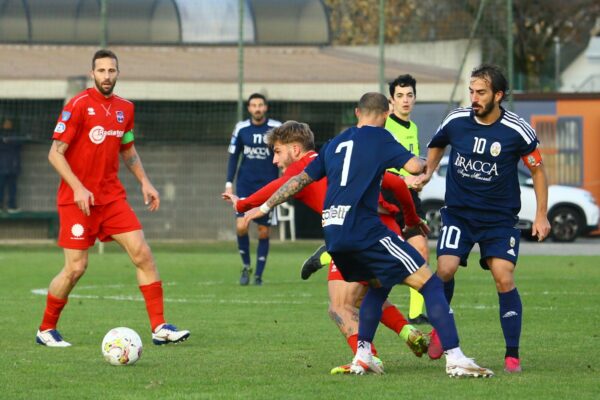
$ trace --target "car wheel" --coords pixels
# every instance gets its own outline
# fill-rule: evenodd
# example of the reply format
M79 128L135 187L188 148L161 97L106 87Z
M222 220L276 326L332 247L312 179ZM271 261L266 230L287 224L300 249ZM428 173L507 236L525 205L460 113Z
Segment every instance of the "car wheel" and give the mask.
M427 222L430 229L430 232L428 236L431 239L435 239L439 237L441 226L441 219L440 210L445 204L441 202L431 202L423 204L423 210L425 214L425 218Z
M580 212L575 208L567 206L560 206L550 212L549 219L551 230L550 234L554 242L571 242L575 240L583 227L583 219Z

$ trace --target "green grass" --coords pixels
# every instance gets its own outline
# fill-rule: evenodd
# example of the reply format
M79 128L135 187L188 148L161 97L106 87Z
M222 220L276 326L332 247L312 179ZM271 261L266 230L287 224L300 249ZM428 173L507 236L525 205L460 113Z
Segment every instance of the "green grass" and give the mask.
M73 346L66 349L49 349L34 344L34 334L40 322L45 302L44 296L34 294L31 289L46 288L63 263L61 250L54 247L0 246L0 289L2 334L0 338L0 399L323 399L535 399L591 399L600 397L598 316L600 308L600 268L597 257L521 256L516 280L525 306L521 353L524 373L510 376L502 372L504 344L498 320L497 297L491 277L477 266L476 255L470 259L470 267L459 272L453 305L464 352L498 374L490 380L447 379L442 362L416 358L398 338L385 327L380 327L375 341L386 368L385 376L329 376L329 368L351 361L351 351L327 315L326 275L323 270L308 281L299 280L299 265L316 246L316 241L291 244L272 244L263 287L241 287L237 284L240 261L233 243L153 246L164 284L166 319L193 332L190 340L180 345L152 346L147 319L132 267L126 255L111 245L103 256L91 252L89 270L78 284L58 324L62 334ZM115 326L127 326L139 332L145 345L142 359L132 367L112 367L101 358L100 343L106 331ZM400 286L392 291L391 300L405 311L409 290Z

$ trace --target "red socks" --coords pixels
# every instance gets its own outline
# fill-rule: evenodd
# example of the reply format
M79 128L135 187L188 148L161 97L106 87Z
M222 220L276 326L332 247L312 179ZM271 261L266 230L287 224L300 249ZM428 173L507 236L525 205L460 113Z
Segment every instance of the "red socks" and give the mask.
M380 322L384 324L385 326L399 334L403 327L408 324L408 322L403 315L395 306L391 305L383 310L382 315Z
M155 328L160 325L165 323L164 315L163 296L162 281L157 281L150 284L138 286L140 289L145 300L146 307L149 317L152 330L154 332Z
M350 346L353 352L353 354L356 354L357 350L358 334L355 334L351 336L346 338L349 346ZM377 356L377 351L373 343L371 343L371 350L373 355Z
M48 293L46 307L44 313L42 322L39 328L40 331L44 331L50 329L56 329L57 323L61 313L63 309L66 304L68 299L62 299L55 297Z

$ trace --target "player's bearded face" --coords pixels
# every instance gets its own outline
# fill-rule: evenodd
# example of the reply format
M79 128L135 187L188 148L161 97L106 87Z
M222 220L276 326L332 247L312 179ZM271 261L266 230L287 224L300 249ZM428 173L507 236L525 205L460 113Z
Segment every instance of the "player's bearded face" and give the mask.
M265 117L267 109L267 106L263 100L259 98L255 99L251 99L248 105L248 112L250 113L253 120L258 122L262 121Z
M483 118L489 115L493 111L496 106L494 95L489 81L477 78L470 81L470 95L474 114L478 117Z
M106 96L112 94L116 83L119 72L116 60L109 58L96 59L93 72L92 70L92 75L94 80L96 89L102 94Z
M489 100L491 101L486 102L482 102L481 100L478 102L473 102L472 105L475 115L479 117L485 117L490 114L493 110L495 105L494 102L493 98Z
M295 161L292 156L291 146L283 144L276 142L273 148L274 152L274 157L273 162L284 172L290 164L291 164Z

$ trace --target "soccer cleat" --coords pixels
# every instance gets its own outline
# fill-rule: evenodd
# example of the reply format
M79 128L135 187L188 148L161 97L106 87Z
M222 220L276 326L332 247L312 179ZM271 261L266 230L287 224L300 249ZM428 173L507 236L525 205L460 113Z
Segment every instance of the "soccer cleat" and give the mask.
M351 369L351 364L345 364L345 365L334 367L330 372L331 375L344 374L349 374Z
M322 264L320 259L322 254L326 252L326 246L322 245L308 258L304 262L301 269L301 278L306 281L311 275L326 265Z
M377 374L384 374L383 364L379 358L371 355L366 360L361 358L356 354L350 366L350 374L363 375L366 373L371 372Z
M163 324L158 327L156 331L152 333L152 340L155 345L162 345L172 343L178 343L187 340L191 333L187 330L179 330L173 325L167 324Z
M475 363L473 359L464 357L457 360L451 361L447 358L446 361L446 373L451 377L490 377L494 376L494 372L489 369L480 366Z
M520 363L520 359L513 357L506 357L505 360L505 364L504 371L508 373L518 373L522 372L522 369Z
M262 277L260 276L255 276L254 283L255 286L262 286L263 282Z
M352 364L345 364L345 365L334 367L330 372L331 375L342 374L350 374L351 370ZM372 356L373 360L373 362L377 365L383 370L383 362L378 357L374 356Z
M421 357L424 353L428 352L428 348L429 344L425 334L419 330L407 325L403 328L408 330L406 342L407 345L410 349L417 357Z
M430 339L427 353L430 359L436 360L442 357L444 351L441 342L437 333L435 329L433 329L430 334Z
M242 269L240 279L239 281L240 285L245 286L249 284L252 271L252 269L248 266L244 266Z
M39 331L38 329L36 336L36 343L44 346L51 347L68 347L72 345L64 340L63 339L59 332L55 329L47 329L49 330Z
M410 324L414 324L418 325L423 324L429 324L429 321L426 315L422 314L421 314L414 318L408 318L408 320L407 320Z

